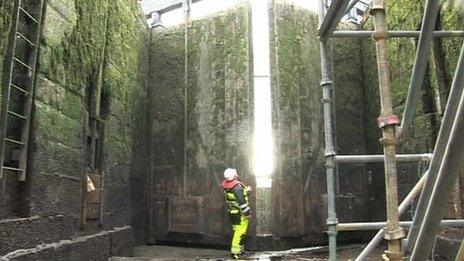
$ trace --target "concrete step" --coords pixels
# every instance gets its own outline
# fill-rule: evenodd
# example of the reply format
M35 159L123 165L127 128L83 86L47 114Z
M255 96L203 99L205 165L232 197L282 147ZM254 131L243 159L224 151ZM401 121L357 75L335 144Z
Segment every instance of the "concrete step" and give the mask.
M17 261L28 260L71 260L69 261L79 260L106 261L111 256L133 256L133 244L134 240L132 227L128 226L124 226L110 230L105 230L95 234L68 239L46 244L39 244L32 248L24 249L18 249L2 256L0 256L0 260L13 260Z
M26 218L13 218L0 220L0 256L4 255L17 249L25 249L32 248L40 244L45 244L55 242L64 239L72 238L74 234L73 222L71 218L60 215L44 217L37 216Z

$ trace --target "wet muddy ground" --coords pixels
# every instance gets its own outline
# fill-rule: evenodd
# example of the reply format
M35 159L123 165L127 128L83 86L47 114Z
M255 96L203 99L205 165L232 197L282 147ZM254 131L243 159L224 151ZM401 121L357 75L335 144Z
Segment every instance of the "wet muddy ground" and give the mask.
M134 257L129 258L123 257L112 257L112 261L154 260L159 261L197 260L215 260L220 261L231 260L229 253L229 251L216 249L202 248L187 247L171 246L156 245L152 246L140 246L135 248ZM328 260L328 247L299 248L284 251L254 252L247 253L242 260L309 260L313 261ZM362 245L349 246L339 247L338 254L338 260L354 260L358 253L360 253L362 249ZM381 250L379 248L368 260L381 260L380 255Z

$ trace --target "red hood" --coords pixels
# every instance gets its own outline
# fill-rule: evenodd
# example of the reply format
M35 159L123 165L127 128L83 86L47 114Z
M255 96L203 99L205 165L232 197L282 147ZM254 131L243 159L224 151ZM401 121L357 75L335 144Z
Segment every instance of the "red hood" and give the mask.
M246 186L241 182L235 179L231 180L225 180L221 183L221 187L224 189L231 189L237 185L239 184L243 186L244 187Z

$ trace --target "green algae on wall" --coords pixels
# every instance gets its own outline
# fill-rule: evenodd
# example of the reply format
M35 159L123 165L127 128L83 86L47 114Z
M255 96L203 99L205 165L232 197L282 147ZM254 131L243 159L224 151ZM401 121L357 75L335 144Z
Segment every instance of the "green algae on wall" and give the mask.
M152 173L155 177L154 183L155 239L182 240L168 235L165 219L170 219L169 203L172 198L182 197L184 168L186 172L186 189L188 198L199 197L205 201L205 212L208 217L204 225L203 238L194 241L223 243L226 223L218 184L222 170L227 166L235 166L251 182L250 169L252 125L251 59L249 21L249 7L240 7L231 11L193 22L188 30L187 74L187 87L184 82L185 44L184 26L153 29L151 53L151 96L153 106L150 110ZM325 241L324 232L325 210L323 200L325 188L324 157L320 80L319 41L317 37L317 17L309 11L301 9L285 1L276 1L271 8L271 49L273 116L277 159L272 193L275 206L274 225L274 232L279 241L276 247L293 246L301 244L321 244ZM356 93L357 97L345 97L351 101L356 98L362 99L363 87L358 74L347 61L339 61L338 81L346 83L344 93ZM348 42L350 51L339 48L339 52L360 62L361 58L356 50L360 45L356 42ZM362 110L362 101L352 106L350 112ZM356 147L360 153L365 147L362 141ZM359 191L360 197L358 205L362 205L364 191ZM361 128L355 134L361 138L364 133ZM354 148L347 148L355 142L344 144L345 151ZM185 166L183 156L185 147L187 156ZM343 122L349 126L351 117ZM187 88L187 101L184 96L185 87ZM361 124L363 118L359 117L356 122ZM186 114L187 127L183 125Z
M275 1L271 10L271 50L273 120L275 143L277 154L273 185L274 207L275 211L274 222L274 232L276 237L290 237L294 238L313 234L309 243L316 244L323 242L324 237L315 236L323 233L325 211L323 206L322 197L324 189L323 168L323 134L322 121L320 77L319 42L317 38L317 16L286 1ZM281 242L282 246L290 242Z
M5 54L7 48L11 25L13 4L13 1L2 1L0 4L0 89L4 88L3 87L3 70ZM2 94L0 91L0 106L2 103Z
M249 6L241 5L234 8L204 19L192 21L188 30L187 75L185 75L185 30L183 25L170 28L156 28L152 30L151 63L151 96L153 105L150 111L150 123L152 134L151 158L153 163L154 186L155 226L155 239L174 239L165 234L167 230L164 220L170 217L170 212L165 212L166 204L165 198L182 197L184 188L188 198L202 198L205 216L203 228L203 238L194 239L197 243L225 244L227 240L224 234L227 225L221 190L218 183L225 167L236 167L242 177L251 183L249 162L251 155L251 92L249 26ZM185 167L186 185L182 184ZM184 163L184 148L187 156ZM187 88L187 97L183 94ZM197 223L197 219L188 222ZM187 78L187 86L183 84Z
M145 27L142 23L138 2L125 0L109 1L110 6L108 15L105 59L103 77L103 90L109 98L104 147L106 152L105 166L107 174L107 184L108 190L105 199L105 213L120 213L119 217L107 218L106 223L119 225L128 224L131 210L128 191L131 190L129 179L136 174L130 169L134 165L140 165L144 158L137 158L132 155L147 155L143 152L144 146L138 147L134 144L141 144L145 138L143 130L146 129L146 98L145 87L142 82L143 77L148 76L139 74L139 70L145 69L140 67L140 61L147 57L139 57L145 52L142 37L145 32ZM138 175L144 176L143 165L138 168ZM135 190L143 190L143 186L139 188L134 187ZM144 183L136 183L140 186Z
M106 124L103 144L106 176L104 199L105 205L104 224L113 225L128 224L130 216L130 187L129 180L134 152L143 148L134 148L134 139L144 139L143 135L136 135L135 127L143 129L142 123L145 116L146 97L139 73L140 54L143 49L141 39L145 28L142 21L138 4L128 0L90 2L81 0L52 0L47 2L39 60L34 135L36 147L33 164L35 178L33 187L46 187L48 183L64 189L60 190L46 190L42 193L33 193L34 213L43 214L60 213L76 217L80 199L80 183L73 180L81 180L85 167L85 129L86 113L89 109L89 89L102 87L101 116ZM55 178L53 173L58 173L70 179ZM58 206L53 209L49 208L50 203ZM114 216L107 213L119 213Z

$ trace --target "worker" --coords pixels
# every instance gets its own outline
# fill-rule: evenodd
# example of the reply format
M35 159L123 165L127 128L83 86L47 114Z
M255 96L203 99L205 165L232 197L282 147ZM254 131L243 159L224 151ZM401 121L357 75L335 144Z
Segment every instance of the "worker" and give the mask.
M248 196L252 189L238 180L238 174L236 169L228 168L224 171L224 180L221 185L221 186L224 191L226 201L228 205L228 213L232 223L233 235L231 247L231 256L235 259L239 259L239 256L244 254L244 241L248 228L251 210L248 204Z

